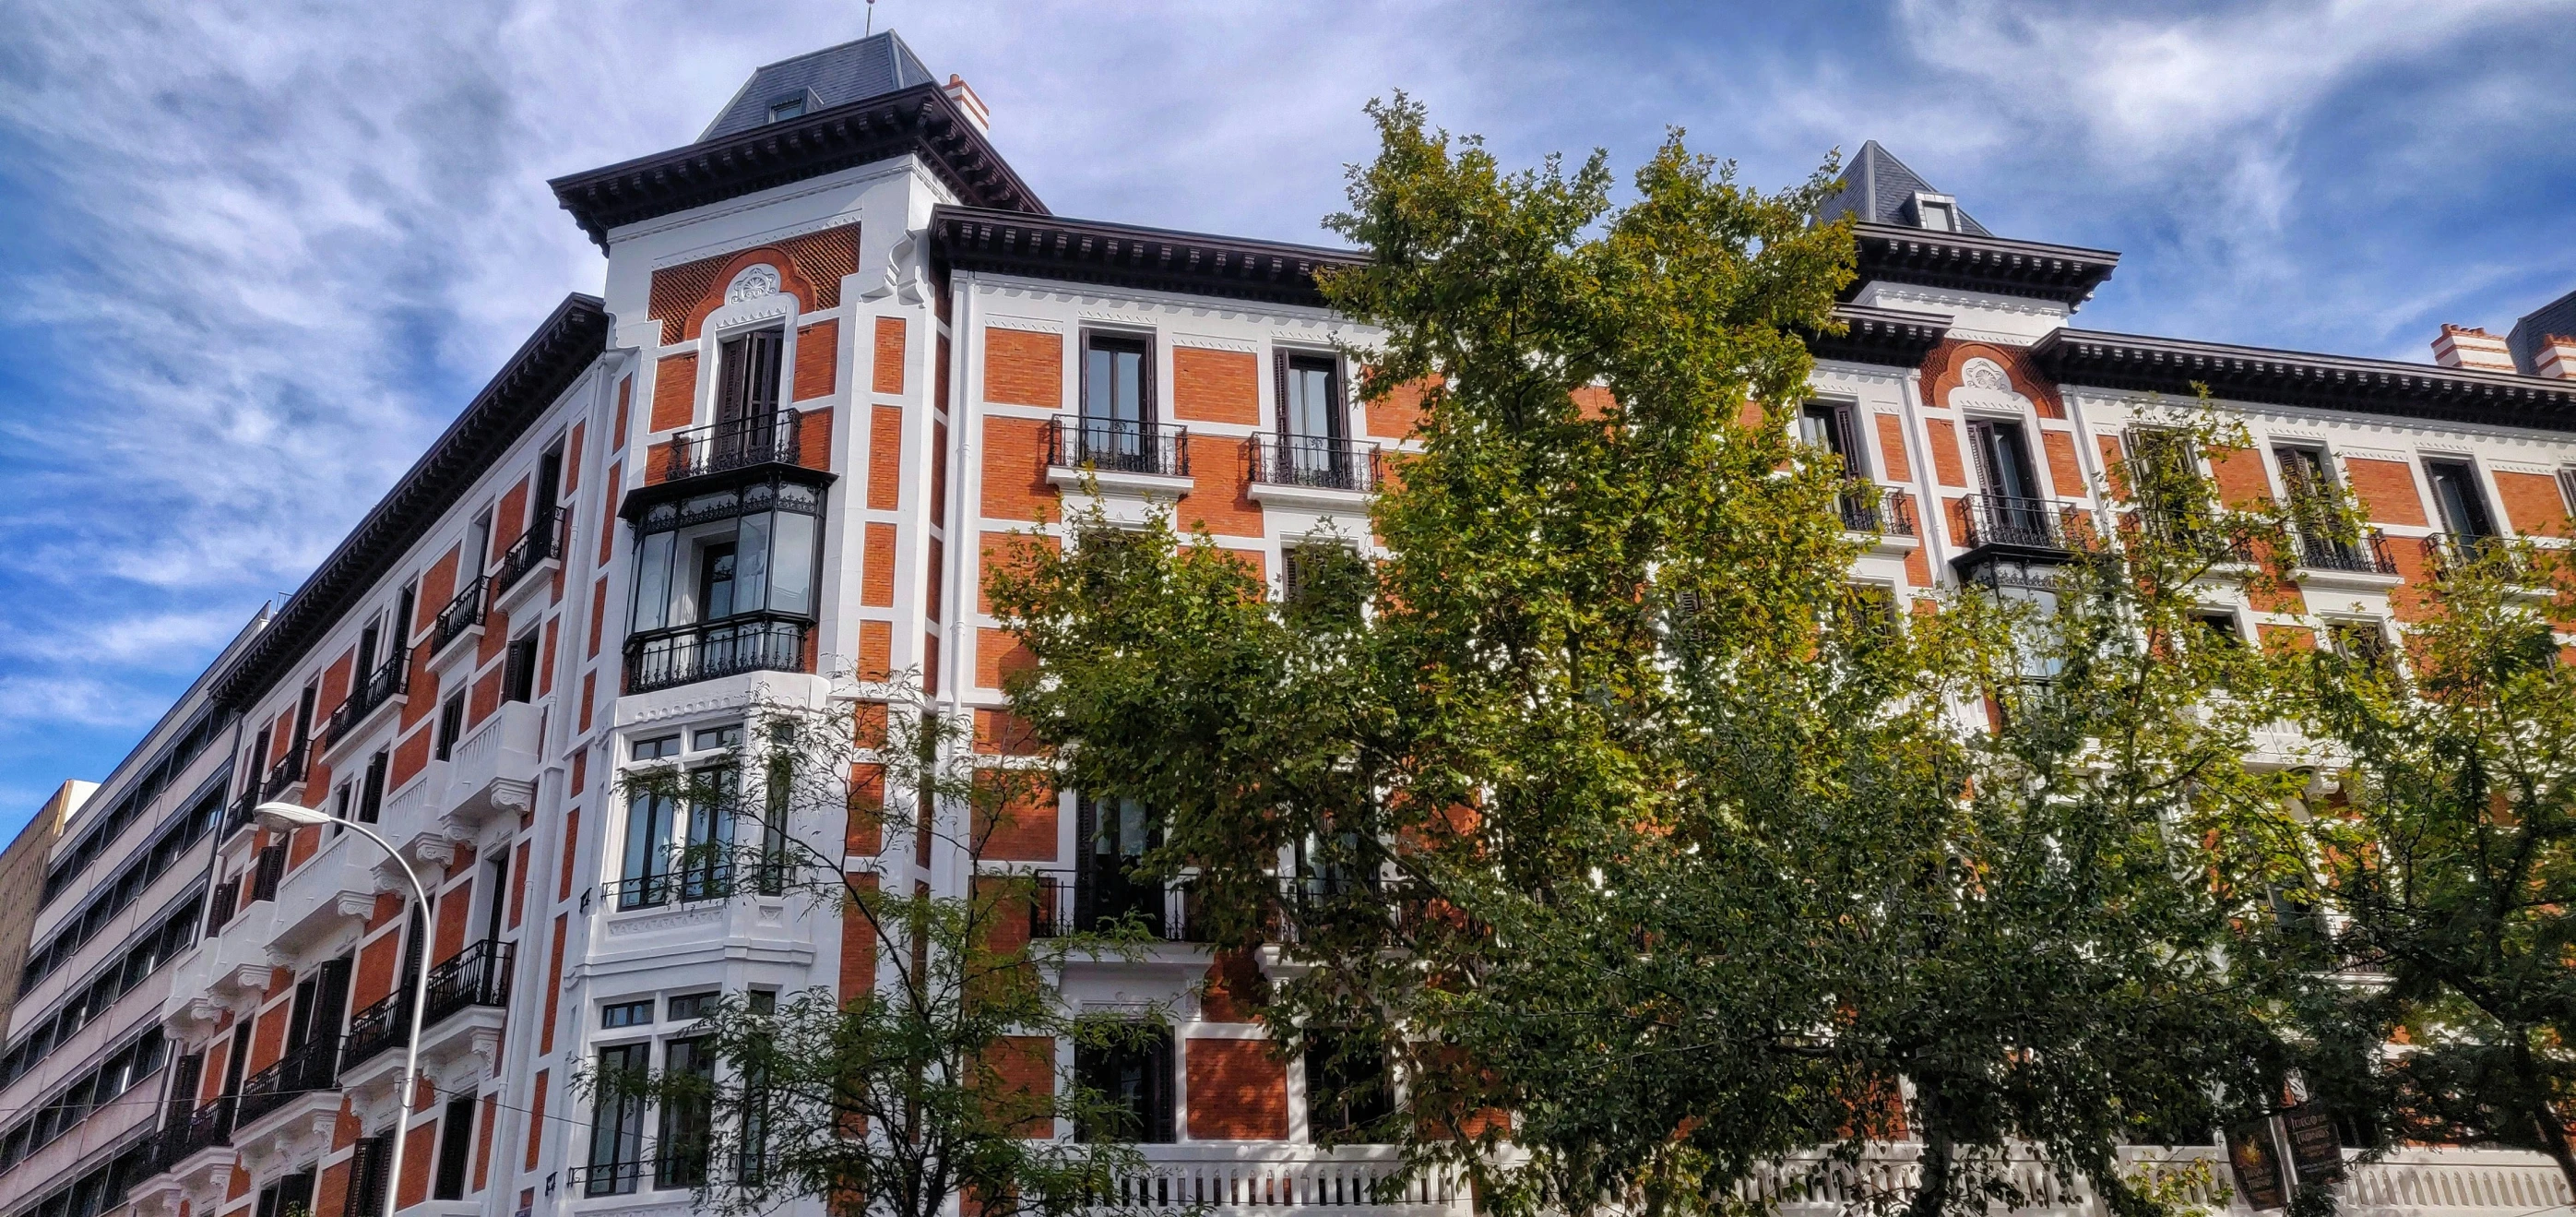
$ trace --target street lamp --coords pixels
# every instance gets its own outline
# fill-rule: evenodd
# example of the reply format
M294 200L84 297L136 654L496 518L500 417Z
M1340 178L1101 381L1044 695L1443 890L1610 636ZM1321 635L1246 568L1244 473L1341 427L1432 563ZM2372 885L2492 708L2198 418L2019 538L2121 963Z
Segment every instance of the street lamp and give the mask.
M396 1092L397 1106L386 1167L387 1179L383 1215L390 1217L397 1212L402 1160L407 1139L405 1127L416 1088L417 1063L431 960L426 949L418 951L419 963L410 998L409 1029L403 1073ZM317 809L284 802L259 803L252 812L263 827L283 831L334 823L353 829L378 845L400 866L418 901L417 907L426 912L430 901L413 867L390 842L367 825Z

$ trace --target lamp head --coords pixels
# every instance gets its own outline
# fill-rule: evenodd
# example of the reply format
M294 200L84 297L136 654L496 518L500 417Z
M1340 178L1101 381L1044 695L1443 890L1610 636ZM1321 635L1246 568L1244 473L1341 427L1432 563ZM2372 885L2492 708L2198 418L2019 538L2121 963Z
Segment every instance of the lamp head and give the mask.
M259 804L253 809L253 814L264 827L282 831L296 828L322 825L331 821L332 816L320 810L289 803L272 801Z

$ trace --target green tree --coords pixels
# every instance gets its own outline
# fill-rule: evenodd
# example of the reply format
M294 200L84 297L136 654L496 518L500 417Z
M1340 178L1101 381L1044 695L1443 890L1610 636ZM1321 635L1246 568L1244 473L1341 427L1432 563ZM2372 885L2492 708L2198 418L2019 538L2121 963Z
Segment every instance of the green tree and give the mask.
M2576 1188L2576 1160L2566 1128L2576 1109L2576 825L2576 670L2564 662L2547 609L2564 563L2528 545L2497 545L2440 562L2421 616L2405 626L2402 651L2350 633L2311 664L2307 723L2333 755L2342 787L2314 818L2313 883L2301 896L2336 922L2332 946L2367 982L2353 989L2357 1024L2398 1029L2403 1048L2367 1058L2373 1068L2353 1077L2346 1100L2382 1113L2392 1137L2432 1142L2497 1144L2546 1152Z
M605 1156L672 1186L694 1186L706 1211L755 1214L797 1198L824 1198L841 1211L900 1217L939 1217L957 1195L973 1196L987 1217L1055 1217L1102 1206L1141 1165L1123 1107L1055 1068L1058 1039L1096 1048L1143 1041L1159 1021L1086 1017L1063 1007L1051 984L1068 959L1130 956L1146 938L1139 925L1032 937L1032 901L1043 898L1026 879L988 877L966 896L933 895L926 886L882 887L874 870L845 870L849 837L883 840L899 856L921 842L974 857L1046 775L978 764L963 726L922 704L834 701L826 709L768 704L754 707L731 763L688 771L638 769L621 780L625 798L672 800L691 830L641 896L655 903L784 896L865 927L875 979L787 995L727 993L702 1012L685 1062L668 1055L662 1068L586 1071L580 1084L595 1106L626 1104L657 1111L649 1152L591 1150L594 1182ZM1059 1120L1078 1130L1071 1140L1055 1136Z
M1139 869L1187 877L1227 946L1272 943L1291 963L1264 1008L1284 1051L1392 1061L1406 1101L1361 1136L1404 1142L1412 1163L1471 1171L1496 1212L1725 1209L1770 1162L1822 1149L1849 1160L1906 1114L1928 1141L1918 1212L1970 1212L2008 1194L2004 1153L2022 1144L2140 1213L2158 1201L2121 1181L2114 1148L2159 1120L2202 1126L2276 1088L2283 1062L2265 1007L2222 962L2269 919L2201 848L2202 832L2263 791L2240 762L2255 711L2194 709L2215 683L2259 684L2260 657L2205 645L2188 608L2196 580L2233 574L2258 524L2210 500L2196 460L2174 462L2155 525L2070 538L2079 556L2045 596L1976 591L1910 624L1847 580L1865 541L1845 532L1838 502L1875 493L1789 433L1812 367L1802 335L1826 331L1855 257L1849 226L1812 221L1833 172L1771 195L1671 138L1615 206L1604 158L1508 174L1473 140L1452 140L1403 99L1373 108L1383 144L1333 224L1373 256L1324 282L1334 306L1376 330L1363 392L1420 394L1419 445L1372 513L1380 560L1310 536L1291 603L1204 539L1074 514L1062 550L1032 544L990 584L997 611L1040 660L1010 691L1070 787L1150 807L1163 832ZM1994 696L1998 731L1962 715Z

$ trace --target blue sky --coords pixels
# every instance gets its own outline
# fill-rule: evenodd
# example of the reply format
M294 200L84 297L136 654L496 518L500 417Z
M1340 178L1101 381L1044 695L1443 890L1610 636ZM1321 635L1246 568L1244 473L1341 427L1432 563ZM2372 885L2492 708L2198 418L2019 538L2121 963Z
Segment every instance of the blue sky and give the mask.
M1829 151L1875 137L2000 234L2122 250L2120 271L2077 321L2094 327L2421 361L2440 321L2502 327L2576 283L2576 3L2484 0L2130 5L1933 0L1745 4L1416 3L1255 5L1128 0L886 0L875 7L937 73L963 73L994 110L994 142L1059 214L1308 241L1341 198L1342 166L1370 152L1362 103L1401 87L1514 162L1602 146L1629 169L1674 125L1764 186L1797 181ZM545 191L544 178L687 142L756 65L857 35L860 1L735 3L95 1L0 6L0 582L0 829L14 830L62 777L100 778L263 602L294 588L565 290L597 291L603 263Z

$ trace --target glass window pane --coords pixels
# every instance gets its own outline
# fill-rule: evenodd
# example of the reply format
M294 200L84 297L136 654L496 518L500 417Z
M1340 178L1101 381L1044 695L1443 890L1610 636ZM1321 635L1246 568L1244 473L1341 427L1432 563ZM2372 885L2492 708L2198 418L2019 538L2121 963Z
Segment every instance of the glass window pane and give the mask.
M813 615L812 589L816 559L818 522L814 517L782 512L775 517L772 536L768 607L774 611L809 616Z
M732 613L757 612L764 607L769 583L768 571L771 555L772 514L762 513L743 517L739 523L732 581Z
M671 555L675 536L670 533L657 533L645 538L636 558L637 577L633 614L633 631L638 632L662 628L668 623L668 596Z

